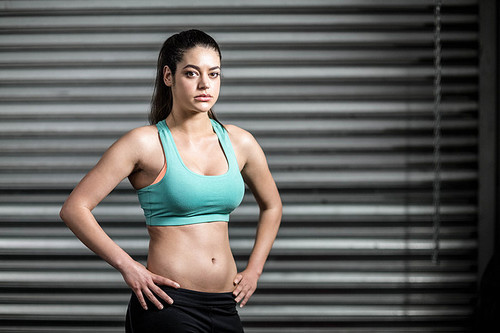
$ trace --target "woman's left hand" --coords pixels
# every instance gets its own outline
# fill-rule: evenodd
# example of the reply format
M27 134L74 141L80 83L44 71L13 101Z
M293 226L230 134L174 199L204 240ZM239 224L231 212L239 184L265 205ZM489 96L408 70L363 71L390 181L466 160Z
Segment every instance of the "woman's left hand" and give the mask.
M257 287L257 282L260 276L261 275L256 272L252 270L247 269L237 274L233 282L235 286L233 293L236 297L235 299L237 303L241 301L240 306L241 308L247 303L249 299L255 291Z

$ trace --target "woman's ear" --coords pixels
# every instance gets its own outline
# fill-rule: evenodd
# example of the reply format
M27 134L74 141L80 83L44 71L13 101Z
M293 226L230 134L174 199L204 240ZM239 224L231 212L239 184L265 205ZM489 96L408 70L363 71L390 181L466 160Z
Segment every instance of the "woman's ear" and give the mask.
M170 69L166 64L163 68L163 80L166 86L171 87L173 83L173 77L172 73Z

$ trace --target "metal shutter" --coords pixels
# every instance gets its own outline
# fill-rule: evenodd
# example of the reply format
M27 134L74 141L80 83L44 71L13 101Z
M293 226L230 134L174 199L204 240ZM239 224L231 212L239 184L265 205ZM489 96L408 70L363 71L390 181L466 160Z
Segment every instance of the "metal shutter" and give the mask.
M432 166L433 9L433 0L312 0L240 1L43 1L0 1L0 283L0 332L121 332L130 291L118 273L83 246L58 218L59 208L73 187L94 164L109 145L127 130L145 124L158 51L167 35L192 27L206 30L221 44L223 55L223 88L215 111L223 122L236 124L252 132L264 148L284 202L283 224L254 296L239 313L248 332L380 332L465 331L472 312L476 280L477 166L478 12L476 0L443 1L442 36L443 46L441 264L432 264ZM125 180L94 212L104 229L137 260L145 262L148 240L143 218L134 191ZM248 192L242 206L233 213L230 224L231 245L240 270L244 268L253 243L258 207Z

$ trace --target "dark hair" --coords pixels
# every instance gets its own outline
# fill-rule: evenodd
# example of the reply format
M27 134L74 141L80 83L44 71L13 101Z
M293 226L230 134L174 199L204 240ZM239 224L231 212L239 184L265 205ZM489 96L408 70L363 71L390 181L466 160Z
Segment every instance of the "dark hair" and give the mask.
M149 120L150 124L155 124L160 121L166 119L171 112L173 102L171 88L165 85L163 78L163 70L164 66L168 66L171 71L172 75L175 75L177 65L182 59L186 51L197 46L201 46L215 50L218 53L220 61L222 58L220 49L217 43L212 37L200 30L192 29L172 35L165 41L159 53L157 65L157 72L154 89L151 101L151 108L149 116ZM212 109L209 109L208 116L220 123L216 117Z

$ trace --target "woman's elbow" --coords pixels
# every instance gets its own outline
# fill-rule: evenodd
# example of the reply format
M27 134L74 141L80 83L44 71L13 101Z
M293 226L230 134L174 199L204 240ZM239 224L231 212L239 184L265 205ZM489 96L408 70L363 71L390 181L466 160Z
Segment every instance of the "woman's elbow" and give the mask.
M68 215L69 215L69 209L66 201L62 206L59 212L59 216L62 221L66 223Z
M71 216L73 216L75 211L78 209L76 207L71 201L67 200L62 206L59 212L59 216L64 223L68 225L69 221L71 220Z
M276 201L269 205L268 208L269 211L273 212L276 217L277 221L278 219L278 224L281 220L283 209L283 208L281 200L276 200Z

